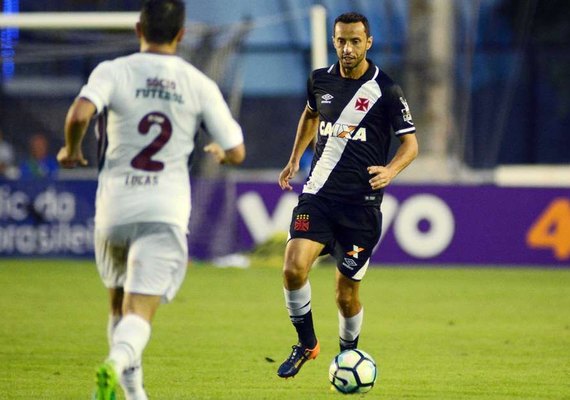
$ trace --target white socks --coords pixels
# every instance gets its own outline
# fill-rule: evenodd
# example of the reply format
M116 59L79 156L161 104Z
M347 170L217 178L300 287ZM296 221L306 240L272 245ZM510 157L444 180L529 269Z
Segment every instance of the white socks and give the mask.
M143 386L143 376L141 360L142 353L150 337L151 328L149 323L142 318L134 314L128 314L122 318L110 315L108 325L108 336L111 350L108 359L114 362L123 389L127 400L147 400L147 396Z
M284 293L286 306L291 317L295 317L302 316L308 313L311 309L311 288L310 283L308 280L305 285L301 288L297 290L290 291L284 288Z
M340 311L338 312L339 324L339 337L343 340L348 342L352 342L356 340L360 333L363 321L363 308L356 314L352 317L346 318L342 315Z
M142 365L139 364L137 367L126 369L121 376L120 381L121 386L124 392L126 400L148 400L143 384L143 376Z
M107 340L108 338L109 350L112 346L112 342L115 329L118 324L121 320L121 316L110 314L109 317L107 327Z

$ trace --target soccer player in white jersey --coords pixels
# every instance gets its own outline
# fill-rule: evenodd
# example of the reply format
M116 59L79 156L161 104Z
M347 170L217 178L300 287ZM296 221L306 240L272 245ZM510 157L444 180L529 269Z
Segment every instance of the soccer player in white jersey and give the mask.
M279 176L280 188L291 191L290 181L298 171L300 157L314 137L318 137L310 173L293 214L289 232L290 238L286 246L283 272L284 294L289 317L297 332L298 341L287 359L278 368L277 375L284 378L295 376L306 361L316 358L321 348L313 326L309 272L319 254L329 253L336 259L336 299L339 321L339 345L341 350L357 348L363 317L363 309L359 297L360 282L366 273L372 252L380 237L382 217L380 207L384 189L419 154L414 126L407 102L400 87L366 56L373 43L367 18L359 13L345 13L335 19L333 42L339 61L329 67L315 70L310 75L307 87L307 105L300 119L289 162ZM392 160L388 159L392 131L398 137L400 145Z
M95 252L98 271L110 294L110 314L108 328L110 351L105 361L97 370L96 400L114 399L118 383L122 386L128 400L148 399L143 386L141 365L142 355L150 336L152 319L160 303L172 300L184 279L188 259L186 235L190 213L190 189L188 163L194 149L194 137L202 121L215 141L204 148L219 162L236 165L245 159L242 129L232 117L217 85L194 67L176 55L177 46L184 34L185 8L183 0L146 0L143 5L136 31L140 41L140 52L98 64L69 110L65 123L65 145L57 156L62 167L69 168L87 164L80 147L91 118L98 116L99 170L95 222Z

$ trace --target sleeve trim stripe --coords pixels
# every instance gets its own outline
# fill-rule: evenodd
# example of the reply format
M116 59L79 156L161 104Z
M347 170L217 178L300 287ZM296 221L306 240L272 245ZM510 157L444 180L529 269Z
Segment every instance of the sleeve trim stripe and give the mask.
M407 133L415 132L415 127L410 127L412 128L407 128L396 131L395 134L398 135L402 134Z

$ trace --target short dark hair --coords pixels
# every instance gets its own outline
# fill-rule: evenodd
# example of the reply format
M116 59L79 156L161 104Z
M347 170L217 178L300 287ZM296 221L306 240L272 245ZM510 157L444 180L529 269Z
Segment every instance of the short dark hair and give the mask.
M143 36L149 42L159 44L171 43L175 38L179 31L183 28L185 20L185 3L181 0L146 0L143 5L140 16L140 23Z
M370 38L370 31L368 19L363 15L359 13L355 12L348 12L340 15L336 18L334 22L334 27L338 22L345 23L356 23L360 22L364 25L366 36Z

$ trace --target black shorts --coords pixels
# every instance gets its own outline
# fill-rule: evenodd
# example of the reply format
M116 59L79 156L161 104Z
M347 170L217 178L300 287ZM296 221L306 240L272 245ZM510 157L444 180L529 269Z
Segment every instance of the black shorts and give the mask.
M328 199L309 194L302 194L299 198L299 202L293 211L289 233L291 238L306 238L326 245L322 254L330 254L335 258L338 270L345 276L356 281L360 281L366 272L372 252L381 235L382 215L378 205L356 205L341 203Z

